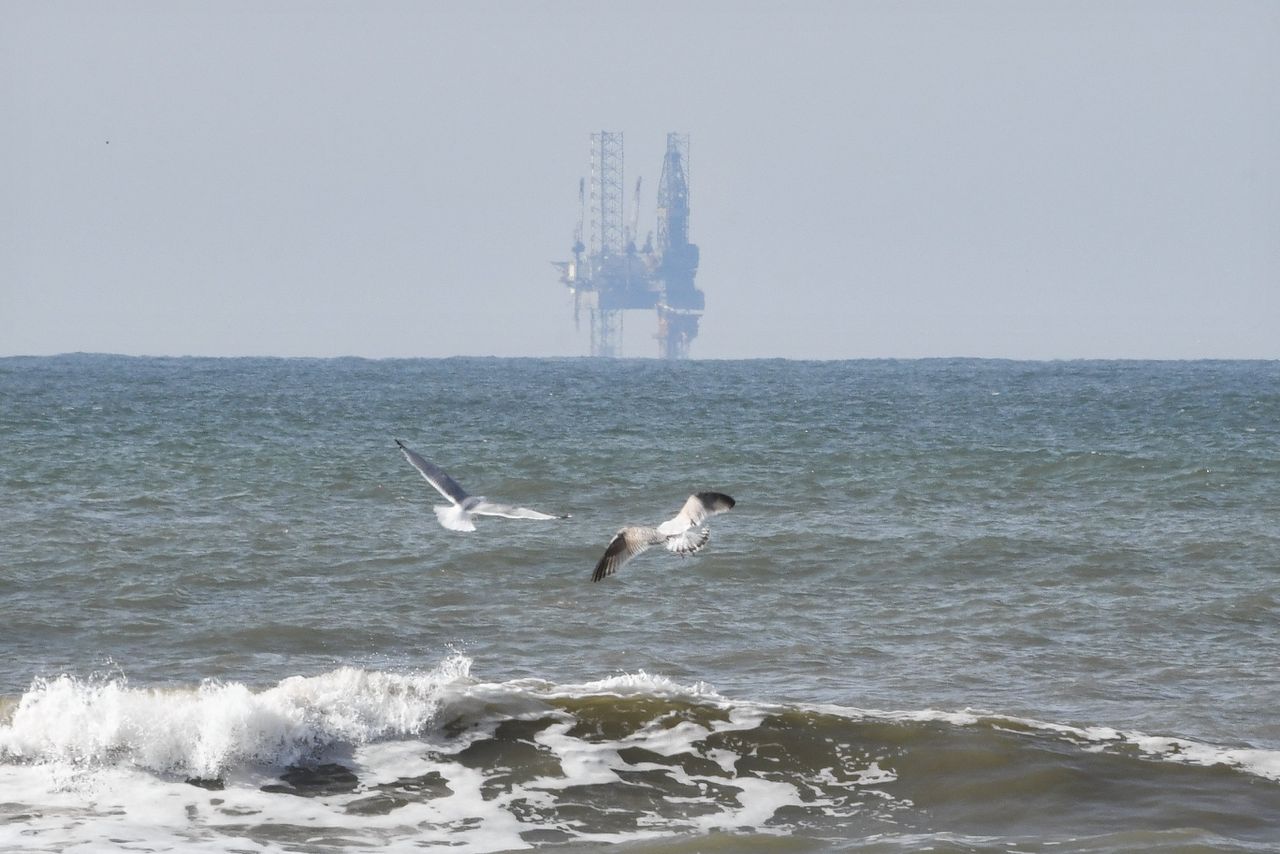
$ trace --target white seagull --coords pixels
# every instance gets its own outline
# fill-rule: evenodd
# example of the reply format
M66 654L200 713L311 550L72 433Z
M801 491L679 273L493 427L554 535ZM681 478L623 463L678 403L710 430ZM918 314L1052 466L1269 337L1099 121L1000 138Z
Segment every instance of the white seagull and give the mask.
M482 496L471 496L441 468L428 461L405 445L401 440L395 439L396 443L410 464L438 491L451 502L449 506L434 506L434 511L441 525L450 530L470 532L476 530L472 519L473 515L481 515L540 520L567 519L569 515L553 515L522 507L492 502Z
M591 581L596 582L617 572L631 559L654 546L663 545L668 550L683 557L694 554L707 544L710 534L709 529L696 527L709 517L732 509L736 503L730 495L714 492L700 492L690 496L675 517L655 527L643 526L630 526L621 528L611 541L594 569Z

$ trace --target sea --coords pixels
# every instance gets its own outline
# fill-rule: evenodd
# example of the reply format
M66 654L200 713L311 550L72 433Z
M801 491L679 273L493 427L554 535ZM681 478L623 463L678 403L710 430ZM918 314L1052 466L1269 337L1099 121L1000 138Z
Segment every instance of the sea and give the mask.
M598 851L648 852L1268 852L1280 850L1280 361L743 360L150 358L76 354L0 359L0 852ZM694 491L729 493L737 507L708 521L710 543L687 559L655 548L596 584L591 571L619 527L668 520ZM398 452L396 438L449 472L469 492L571 518L551 521L478 517L474 533L444 530L431 508L446 503Z

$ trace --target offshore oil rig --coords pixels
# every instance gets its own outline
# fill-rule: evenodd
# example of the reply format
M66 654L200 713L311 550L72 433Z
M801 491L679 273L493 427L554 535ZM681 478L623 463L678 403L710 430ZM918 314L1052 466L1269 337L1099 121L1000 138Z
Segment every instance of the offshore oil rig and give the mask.
M630 217L625 217L623 133L603 132L590 134L590 182L579 180L579 214L570 261L552 263L561 271L560 280L574 296L574 318L577 329L585 312L589 325L592 356L614 357L620 354L624 310L657 310L659 357L667 359L686 358L705 305L704 293L693 285L699 261L699 247L689 242L689 135L669 133L657 195L657 225L638 247L639 203L642 180L636 180Z

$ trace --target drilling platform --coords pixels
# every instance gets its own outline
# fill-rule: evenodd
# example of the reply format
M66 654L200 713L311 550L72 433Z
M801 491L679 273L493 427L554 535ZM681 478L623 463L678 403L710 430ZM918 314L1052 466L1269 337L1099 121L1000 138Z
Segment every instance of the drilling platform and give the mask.
M579 180L579 214L570 261L552 263L561 271L560 280L573 294L575 327L579 328L584 312L588 318L592 356L615 357L620 355L623 312L630 310L656 310L660 359L686 359L705 306L704 293L693 285L699 261L699 247L689 242L689 135L669 133L657 195L656 241L652 230L638 248L640 180L636 181L630 217L625 221L623 134L619 132L590 133L589 187L586 178Z

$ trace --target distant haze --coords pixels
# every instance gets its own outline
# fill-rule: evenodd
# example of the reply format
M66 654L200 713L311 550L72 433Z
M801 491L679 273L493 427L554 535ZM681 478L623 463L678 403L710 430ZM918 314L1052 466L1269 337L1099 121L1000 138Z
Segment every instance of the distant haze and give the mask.
M666 132L691 134L692 240L700 245L707 309L692 357L1280 358L1280 4L1272 2L451 2L7 2L0 12L0 356L85 351L167 355L554 356L587 353L586 330L574 331L571 299L549 262L569 258L591 131L626 132L626 190L643 174L641 229L650 228ZM627 314L624 355L654 356L652 314Z

